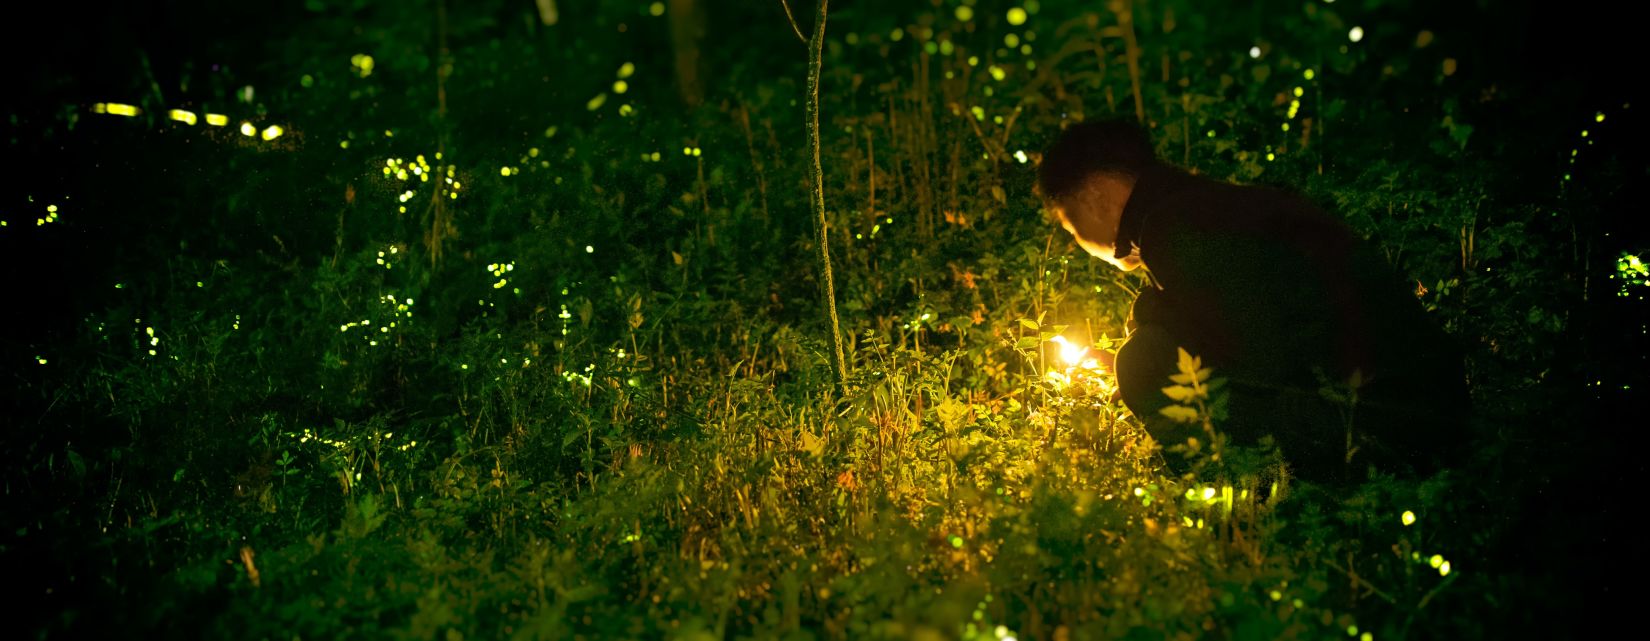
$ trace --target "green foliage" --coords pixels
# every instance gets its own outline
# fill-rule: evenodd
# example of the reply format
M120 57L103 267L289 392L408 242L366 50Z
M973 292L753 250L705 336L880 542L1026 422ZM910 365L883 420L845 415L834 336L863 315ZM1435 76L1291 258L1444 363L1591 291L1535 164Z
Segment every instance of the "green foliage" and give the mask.
M825 44L821 101L824 182L851 376L837 389L807 235L799 73L806 53L765 3L715 3L715 21L749 25L737 47L704 46L712 97L695 110L677 107L668 22L643 3L594 3L546 27L530 3L306 2L306 29L275 42L249 113L290 124L277 145L214 134L159 161L201 166L186 182L219 185L170 215L190 223L187 242L150 230L110 267L127 284L38 365L55 368L24 390L75 414L38 413L7 446L8 485L40 494L6 513L2 554L43 558L58 617L31 621L41 636L146 633L234 638L1240 638L1474 636L1500 609L1551 586L1519 584L1518 569L1477 565L1498 543L1505 517L1476 507L1504 502L1462 474L1378 481L1343 491L1290 485L1274 447L1230 447L1221 433L1223 379L1182 350L1163 414L1203 437L1157 445L1119 402L1105 365L1063 360L1062 345L1093 358L1114 351L1139 280L1081 256L1038 209L1030 157L1066 120L1135 112L1121 12L1130 4L1144 63L1139 95L1162 156L1218 178L1299 185L1381 247L1451 334L1473 347L1478 397L1531 403L1569 321L1576 265L1549 257L1530 239L1568 226L1552 204L1499 195L1520 172L1490 164L1469 87L1433 72L1446 54L1401 41L1372 2L1280 11L1257 42L1238 11L1188 3L1024 3L1023 27L981 2L840 8ZM1349 25L1361 24L1389 50L1344 46ZM1185 476L1162 471L1162 448L1193 463ZM1622 262L1623 287L1643 284L1643 266ZM1491 459L1514 437L1486 437Z

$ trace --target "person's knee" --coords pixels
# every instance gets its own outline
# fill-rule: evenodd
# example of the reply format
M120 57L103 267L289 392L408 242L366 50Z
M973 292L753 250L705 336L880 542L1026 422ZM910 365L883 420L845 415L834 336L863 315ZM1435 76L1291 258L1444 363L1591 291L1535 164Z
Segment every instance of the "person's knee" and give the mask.
M1160 390L1168 384L1168 376L1174 373L1178 345L1171 334L1158 325L1144 325L1135 330L1118 351L1116 359L1116 372L1119 391L1126 405L1138 416L1155 416L1157 410L1167 405L1169 401Z

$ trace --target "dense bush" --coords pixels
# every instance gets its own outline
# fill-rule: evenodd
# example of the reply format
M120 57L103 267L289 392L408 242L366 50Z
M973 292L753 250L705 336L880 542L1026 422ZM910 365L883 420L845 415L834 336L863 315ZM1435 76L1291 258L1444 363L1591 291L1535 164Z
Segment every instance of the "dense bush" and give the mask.
M1183 1L841 3L828 23L822 99L827 212L852 377L835 386L809 233L802 108L805 53L778 3L703 3L710 36L695 44L672 29L691 2L564 3L553 27L528 2L310 2L237 68L196 61L179 88L131 80L139 117L121 118L61 104L11 123L12 149L56 161L6 213L7 268L42 267L32 295L73 290L5 351L15 380L0 550L21 587L19 627L42 637L104 634L270 638L1379 638L1505 635L1551 624L1583 598L1524 556L1543 535L1541 497L1574 463L1541 439L1580 394L1583 299L1616 296L1610 244L1570 251L1605 228L1594 211L1616 198L1611 136L1625 104L1526 114L1509 106L1536 96L1476 56L1496 36L1457 24L1489 11L1458 7L1435 28L1416 2L1229 7ZM1032 187L1038 151L1064 121L1139 112L1164 158L1226 180L1278 184L1307 193L1375 242L1470 355L1477 458L1431 479L1381 478L1335 490L1292 481L1268 451L1198 446L1192 475L1168 476L1136 420L1106 398L1109 377L1062 364L1054 336L1111 346L1140 280L1083 257L1042 213ZM226 128L168 120L172 107L229 115ZM1507 134L1534 123L1558 133L1517 146ZM675 65L700 56L692 82ZM53 204L62 219L31 226Z

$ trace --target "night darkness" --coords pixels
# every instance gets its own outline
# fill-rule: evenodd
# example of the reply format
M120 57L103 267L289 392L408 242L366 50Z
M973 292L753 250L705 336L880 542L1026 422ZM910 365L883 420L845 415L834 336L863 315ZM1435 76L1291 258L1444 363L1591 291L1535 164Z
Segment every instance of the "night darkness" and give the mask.
M8 11L0 44L13 68L0 104L0 262L5 274L0 570L15 597L6 627L18 638L888 638L892 639L1313 638L1587 638L1631 626L1646 562L1632 530L1645 477L1650 238L1643 231L1642 22L1617 3L1112 0L835 0L817 40L812 0L314 0L271 2L47 3ZM1158 166L1129 168L1117 219L1102 213L1110 186L1043 199L1062 170L1084 186L1123 133L1059 156L1052 143L1094 120L1145 132ZM1326 375L1310 345L1344 345L1354 326L1375 345L1373 378ZM1146 269L1123 272L1084 251L1100 237L1136 241ZM810 129L810 70L818 64L817 131ZM1456 384L1471 401L1437 401Z

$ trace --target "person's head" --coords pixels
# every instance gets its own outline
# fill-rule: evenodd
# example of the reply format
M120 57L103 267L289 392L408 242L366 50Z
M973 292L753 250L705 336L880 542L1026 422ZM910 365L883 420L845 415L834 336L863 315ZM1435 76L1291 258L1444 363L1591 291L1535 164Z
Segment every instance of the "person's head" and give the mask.
M1039 188L1047 208L1085 251L1126 271L1140 266L1139 257L1115 258L1119 222L1136 180L1142 171L1156 162L1148 136L1139 126L1120 120L1075 123L1063 130L1043 155L1039 171Z

